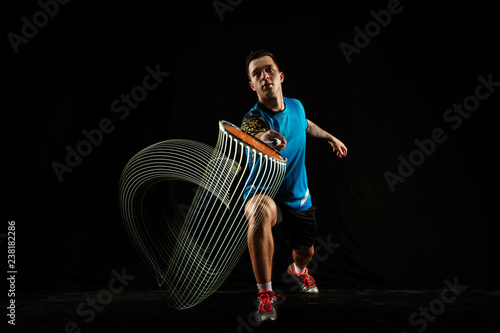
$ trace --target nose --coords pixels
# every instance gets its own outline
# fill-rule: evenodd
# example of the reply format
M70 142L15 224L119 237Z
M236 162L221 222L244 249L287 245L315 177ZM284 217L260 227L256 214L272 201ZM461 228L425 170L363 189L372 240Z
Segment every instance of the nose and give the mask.
M269 73L268 75L267 71L263 70L261 73L261 79L269 79Z

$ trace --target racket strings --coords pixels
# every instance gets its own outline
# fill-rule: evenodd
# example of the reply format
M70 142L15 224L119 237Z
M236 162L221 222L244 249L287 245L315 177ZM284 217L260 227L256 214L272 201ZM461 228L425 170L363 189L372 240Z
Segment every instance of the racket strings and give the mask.
M120 207L125 226L133 242L156 278L158 283L166 292L167 303L175 309L186 309L194 306L210 296L228 277L247 246L247 239L252 236L263 217L263 211L259 209L266 197L274 198L285 173L287 161L281 161L264 154L232 136L220 125L219 138L215 148L191 140L171 140L161 142L146 148L134 156L125 167L120 180ZM172 185L158 195L154 189L172 181L181 181L197 184L198 188L185 217L179 212ZM252 196L246 195L249 188L260 195L253 196L253 205L246 205ZM252 216L254 223L250 231L247 216ZM251 212L248 207L254 207Z

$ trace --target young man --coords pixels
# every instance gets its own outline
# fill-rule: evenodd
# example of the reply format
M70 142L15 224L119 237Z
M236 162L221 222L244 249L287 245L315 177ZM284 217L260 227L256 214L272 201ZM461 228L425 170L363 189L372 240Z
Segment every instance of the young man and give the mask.
M330 144L340 159L347 155L347 148L342 142L306 118L304 108L299 100L283 97L282 86L284 75L280 70L273 54L266 51L256 51L249 54L246 61L250 88L257 93L258 102L244 117L241 127L246 132L255 136L263 141L279 140L274 147L288 160L286 174L281 186L274 200L263 194L253 193L245 207L245 213L249 222L248 235L248 246L253 269L259 293L259 306L254 318L258 321L277 319L276 302L281 296L273 292L271 283L272 263L274 248L272 229L277 224L281 225L291 244L293 262L286 271L297 283L301 292L308 293L318 293L318 289L312 276L308 274L307 266L313 257L316 229L315 208L312 204L308 186L305 162L306 135L324 140Z

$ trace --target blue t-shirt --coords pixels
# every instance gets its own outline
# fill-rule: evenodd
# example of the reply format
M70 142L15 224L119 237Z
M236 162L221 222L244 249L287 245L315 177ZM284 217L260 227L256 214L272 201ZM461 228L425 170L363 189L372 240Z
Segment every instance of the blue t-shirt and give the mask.
M257 132L271 129L283 135L287 141L286 148L279 153L288 160L285 176L281 185L276 195L275 199L298 211L303 211L309 209L312 205L308 186L307 175L305 165L306 139L306 130L308 126L304 108L301 102L296 99L288 98L284 97L285 109L280 112L274 112L267 109L259 102L245 115L241 128L253 135Z

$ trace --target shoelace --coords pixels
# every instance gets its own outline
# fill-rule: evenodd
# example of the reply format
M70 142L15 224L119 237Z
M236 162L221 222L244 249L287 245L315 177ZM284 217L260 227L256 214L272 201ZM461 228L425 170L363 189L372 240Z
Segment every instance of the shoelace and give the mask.
M308 287L313 287L315 286L315 282L314 278L310 275L308 273L307 268L304 273L298 274L301 279L303 280L303 288Z
M277 297L284 299L284 297L278 294L271 292L264 292L259 295L260 304L259 307L258 312L267 312L272 310L273 306L272 302L272 298Z

